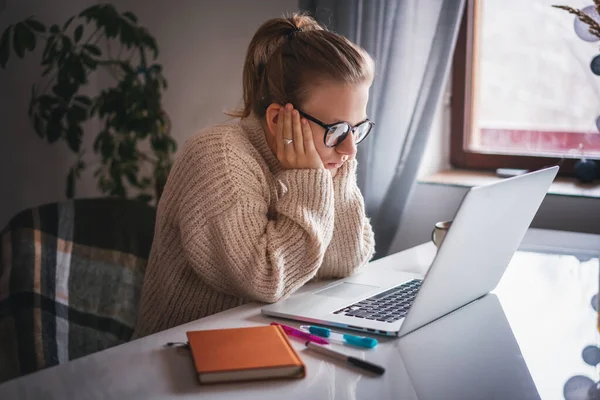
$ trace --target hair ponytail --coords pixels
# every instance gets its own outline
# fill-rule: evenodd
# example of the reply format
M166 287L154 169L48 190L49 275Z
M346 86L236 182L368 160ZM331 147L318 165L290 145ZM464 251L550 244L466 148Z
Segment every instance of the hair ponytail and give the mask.
M262 24L252 39L248 48L243 71L243 109L230 115L244 118L253 113L259 117L264 117L266 108L272 103L284 104L288 102L300 107L308 92L311 83L315 83L320 79L327 79L346 84L355 84L373 78L373 60L365 51L342 36L327 30L310 17L299 12L287 17L271 19Z

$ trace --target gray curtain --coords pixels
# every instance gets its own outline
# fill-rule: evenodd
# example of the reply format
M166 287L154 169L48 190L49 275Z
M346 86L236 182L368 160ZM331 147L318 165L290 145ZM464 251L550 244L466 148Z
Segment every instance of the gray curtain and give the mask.
M310 13L330 29L347 37L367 50L376 59L376 78L371 90L368 111L369 117L376 122L375 130L359 147L358 158L358 182L365 198L367 213L371 219L375 233L377 258L387 255L391 246L410 198L427 141L437 105L445 85L464 7L464 0L300 0L300 7Z

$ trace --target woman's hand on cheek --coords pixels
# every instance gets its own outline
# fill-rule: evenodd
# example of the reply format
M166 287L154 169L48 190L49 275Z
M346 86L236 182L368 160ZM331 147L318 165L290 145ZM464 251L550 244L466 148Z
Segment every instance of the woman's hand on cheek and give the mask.
M283 169L323 169L324 165L316 149L314 144L312 131L307 120L301 117L297 110L294 110L291 104L287 104L285 107L280 109L277 122L276 145L277 150L276 154Z

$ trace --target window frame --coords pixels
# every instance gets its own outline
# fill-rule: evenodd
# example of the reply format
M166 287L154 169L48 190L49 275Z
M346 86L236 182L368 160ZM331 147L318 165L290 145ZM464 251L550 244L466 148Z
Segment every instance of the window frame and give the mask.
M474 68L473 61L476 49L475 42L476 38L474 34L477 28L477 16L479 0L466 0L465 6L453 57L451 77L452 88L450 106L450 164L455 168L481 170L495 170L499 168L509 168L535 170L554 165L560 165L559 175L573 175L574 165L580 158L567 158L536 156L512 155L504 155L480 153L465 149L467 133L471 131L472 102L473 94L473 78L477 72ZM588 158L597 160L596 156Z

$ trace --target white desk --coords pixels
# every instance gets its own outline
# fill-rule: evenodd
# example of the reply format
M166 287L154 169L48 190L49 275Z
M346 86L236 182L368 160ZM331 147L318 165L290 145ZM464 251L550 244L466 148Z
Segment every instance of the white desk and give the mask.
M304 349L303 342L292 340L307 366L307 377L302 380L259 382L202 387L197 382L189 356L185 350L162 347L167 341L185 341L185 330L249 326L267 324L273 321L260 315L260 305L247 305L215 315L8 382L0 386L0 399L136 399L140 398L215 399L422 399L563 399L563 384L573 375L583 375L595 380L599 378L597 369L583 362L581 352L586 345L599 344L595 313L590 304L591 297L598 291L600 236L531 230L524 241L524 248L530 247L540 251L556 250L565 253L577 253L581 256L518 252L514 257L498 288L490 295L400 339L380 338L380 345L373 349L363 351L346 346L343 350L386 367L386 373L380 377L373 377ZM428 243L371 263L370 268L394 268L424 273L434 255L434 246ZM324 283L308 285L300 290L309 290Z

